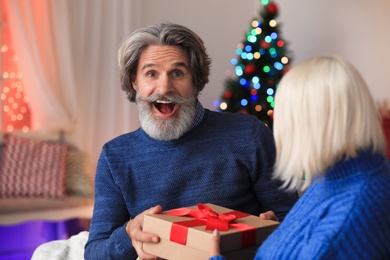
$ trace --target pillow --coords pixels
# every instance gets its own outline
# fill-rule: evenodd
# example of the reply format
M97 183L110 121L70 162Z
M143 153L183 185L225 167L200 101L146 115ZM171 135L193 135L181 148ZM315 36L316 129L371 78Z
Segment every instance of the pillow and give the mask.
M63 143L53 143L29 140L10 135L4 135L4 146L2 154L0 170L0 197L31 197L60 198L65 197L65 168L68 146Z
M65 182L66 192L69 195L84 196L89 197L93 196L93 184L92 177L89 170L87 169L87 165L88 159L86 153L80 150L75 147L71 147L68 151L67 157L66 168Z

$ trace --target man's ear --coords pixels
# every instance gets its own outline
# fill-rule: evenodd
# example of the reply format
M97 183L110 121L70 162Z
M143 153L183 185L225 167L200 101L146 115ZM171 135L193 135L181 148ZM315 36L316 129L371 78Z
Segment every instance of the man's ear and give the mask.
M131 81L132 83L132 88L135 90L137 90L137 82L135 77L133 77Z

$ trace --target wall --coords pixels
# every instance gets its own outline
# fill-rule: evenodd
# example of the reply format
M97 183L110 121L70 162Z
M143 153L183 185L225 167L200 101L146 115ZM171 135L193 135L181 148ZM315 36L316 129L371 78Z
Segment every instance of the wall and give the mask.
M335 0L321 1L299 0L294 1L284 0L278 0L281 10L281 21L284 25L284 35L290 42L295 55L296 62L313 55L324 54L340 54L352 62L362 74L369 86L374 97L377 101L386 99L390 102L390 51L388 47L390 40L390 15L390 0L375 0L371 1L361 0Z
M275 0L279 7L279 19L282 35L287 42L294 55L294 64L310 56L324 54L339 54L351 61L361 72L371 89L373 95L376 100L390 99L390 52L387 47L390 40L390 16L386 15L390 12L390 0L331 0L323 1L301 0ZM204 40L213 61L210 82L203 92L200 98L204 106L213 109L213 101L219 98L224 88L224 82L226 70L231 70L230 59L235 57L235 46L244 39L250 21L257 16L260 5L260 0L141 0L139 4L141 15L137 17L139 26L165 21L177 22L189 27L198 33Z

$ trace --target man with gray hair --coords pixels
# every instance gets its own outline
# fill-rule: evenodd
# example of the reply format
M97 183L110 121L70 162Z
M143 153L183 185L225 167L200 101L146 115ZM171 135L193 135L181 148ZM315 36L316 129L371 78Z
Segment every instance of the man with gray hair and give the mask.
M95 203L89 238L85 248L86 259L143 259L157 259L142 250L142 243L159 243L158 235L142 232L143 216L148 213L158 213L175 208L191 206L201 203L211 203L259 216L263 219L282 220L296 201L298 197L296 192L286 192L281 189L281 182L270 178L275 160L275 146L271 130L255 117L250 115L214 112L204 108L198 100L198 96L208 82L211 62L201 38L191 30L178 24L164 23L140 29L134 32L122 42L118 53L122 88L131 102L136 102L141 127L135 131L124 134L108 142L103 146L97 167L95 182Z

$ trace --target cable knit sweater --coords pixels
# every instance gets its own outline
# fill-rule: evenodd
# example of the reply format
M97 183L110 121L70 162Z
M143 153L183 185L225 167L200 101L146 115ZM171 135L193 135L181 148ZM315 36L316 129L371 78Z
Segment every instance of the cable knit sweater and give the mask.
M177 140L171 141L160 141L150 138L142 129L117 137L104 145L98 163L95 181L95 204L89 238L85 250L85 259L136 259L137 255L125 230L126 225L130 218L157 204L161 204L164 210L195 205L199 203L212 203L256 215L267 210L273 210L281 220L297 200L296 193L284 193L277 189L281 183L270 178L275 158L275 148L271 131L255 117L238 113L237 114L213 112L205 109L203 119L187 133Z
M323 179L312 184L289 213L283 222L268 238L262 245L258 251L255 259L386 259L390 259L390 163L384 156L366 151L362 151L357 158L340 162L333 166ZM212 260L223 259L222 257L216 257Z
M390 163L384 156L365 151L356 158L338 163L326 174L322 181L318 181L310 187L291 211L279 228L273 233L261 247L257 254L256 259L390 259Z

